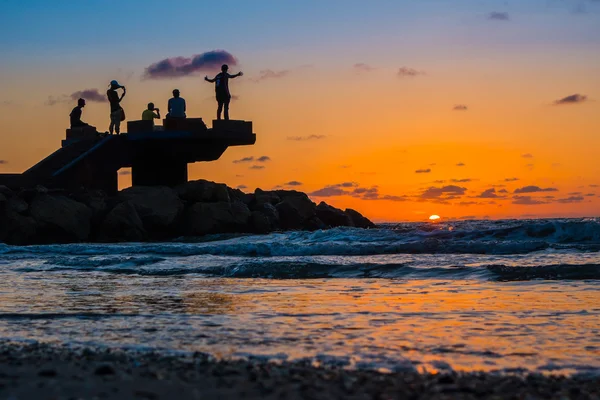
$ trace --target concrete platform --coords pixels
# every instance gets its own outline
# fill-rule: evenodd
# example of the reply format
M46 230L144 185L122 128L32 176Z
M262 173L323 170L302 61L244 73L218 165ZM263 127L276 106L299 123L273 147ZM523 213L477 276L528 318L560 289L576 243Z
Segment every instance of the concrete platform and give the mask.
M252 124L248 121L220 121L211 129L207 128L201 119L189 119L189 121L181 120L167 124L172 130L157 130L147 123L152 121L132 121L127 125L134 128L132 132L119 135L97 136L84 135L63 140L64 146L21 174L0 174L0 184L16 189L40 185L56 188L77 188L100 189L112 194L118 190L117 171L122 168L132 167L132 184L146 186L161 185L174 186L187 181L187 164L196 162L217 160L229 146L254 145L257 136L252 132Z

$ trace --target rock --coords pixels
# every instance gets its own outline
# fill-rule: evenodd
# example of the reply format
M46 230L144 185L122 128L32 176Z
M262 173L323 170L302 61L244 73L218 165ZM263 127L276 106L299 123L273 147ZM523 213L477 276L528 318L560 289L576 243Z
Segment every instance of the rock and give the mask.
M7 198L13 197L15 193L11 190L11 189L4 185L0 185L0 194L4 195Z
M0 193L0 242L4 241L8 233L7 209L7 205L8 201L4 194Z
M142 220L139 216L135 207L131 202L123 202L114 207L106 216L100 227L99 239L103 241L143 241L146 236Z
M14 245L26 245L34 242L37 232L37 224L34 218L30 216L24 216L12 211L8 211L5 217L6 221L6 229L4 241L9 244Z
M246 193L238 189L228 188L228 191L230 200L231 202L238 201L242 202L247 205L251 204L254 198L253 194Z
M257 188L254 193L253 199L250 205L251 210L255 210L259 211L263 204L269 204L274 205L278 204L282 200L277 193L270 191L264 191Z
M271 232L279 228L279 213L276 208L276 207L269 203L265 203L255 211L252 212L251 220L251 224L255 232L260 233L266 233Z
M316 211L317 217L325 224L331 227L348 226L354 226L353 222L350 216L340 209L334 207L329 205L324 202L322 202L317 206Z
M8 210L21 214L25 213L29 208L29 204L24 200L21 198L17 196L12 196L14 197L9 198L7 202L7 206Z
M231 203L225 202L219 202L217 203L196 203L188 209L186 216L187 230L189 234L196 235L200 235L212 233L237 232L246 232L248 229L248 223L251 213L247 206L241 202L235 202Z
M146 231L163 233L169 229L175 222L183 209L183 204L173 189L165 186L147 187L138 186L128 188L120 192L118 196L121 200L126 201L133 205L142 221Z
M30 214L42 228L42 232L37 233L41 235L40 239L44 242L50 238L52 242L61 241L83 241L87 240L90 234L90 229L92 213L90 209L84 204L80 203L65 196L54 196L46 194L40 194L34 198L30 205Z
M97 367L94 372L95 375L104 376L109 375L113 375L117 372L115 370L112 366L108 365L100 365L102 366Z
M177 186L175 190L180 198L185 201L192 203L201 202L230 202L229 189L225 184L221 184L204 180L197 180L195 181L190 181L184 184Z
M71 197L75 200L84 204L90 208L93 214L93 219L106 213L108 207L107 204L107 196L103 191L99 190L88 190L82 192L74 193Z
M277 204L276 208L279 214L280 220L280 224L283 229L303 229L305 223L314 217L316 217L316 205L310 200L306 194L298 192L294 192L298 194L295 194L284 197L282 201Z
M348 214L352 221L353 225L354 226L358 228L365 228L363 229L375 228L376 226L375 224L358 212L352 209L346 209L345 211L347 215Z

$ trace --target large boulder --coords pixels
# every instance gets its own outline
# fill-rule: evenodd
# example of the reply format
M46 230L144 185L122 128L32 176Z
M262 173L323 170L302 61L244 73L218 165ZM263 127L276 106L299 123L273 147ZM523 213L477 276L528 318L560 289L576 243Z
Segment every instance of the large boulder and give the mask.
M155 186L151 187L135 186L126 189L120 192L118 197L121 201L128 202L134 206L143 223L145 230L149 232L166 233L173 227L184 207L182 202L179 198L174 190L165 186Z
M7 199L4 194L0 193L0 242L4 241L8 233L7 208Z
M269 203L265 203L254 211L252 211L251 219L251 223L254 232L261 233L266 233L271 232L279 228L279 213L276 208L276 207Z
M146 234L142 220L138 214L137 210L132 202L126 201L115 206L106 216L100 227L98 239L102 241L142 241L146 238Z
M354 226L358 228L363 228L367 229L376 227L376 225L357 211L352 209L346 209L345 211L351 219Z
M14 193L11 189L4 185L0 185L0 194L4 195L7 198L13 197Z
M299 192L295 192L294 194L283 197L282 201L277 204L276 208L279 214L281 228L286 229L304 229L305 223L306 223L316 216L316 205L310 200L306 194Z
M7 210L12 211L19 214L23 214L27 212L29 208L29 205L25 200L18 196L11 196L7 201L7 205L6 203Z
M5 218L6 227L5 228L5 236L4 241L9 244L14 245L26 245L34 243L36 240L37 230L38 226L34 218L30 216L24 216L12 211L7 211Z
M254 193L252 200L249 206L251 210L260 211L264 204L269 204L274 205L278 204L282 200L278 194L272 191L264 191L257 188Z
M317 206L316 211L317 217L325 224L331 227L346 226L354 226L353 222L350 216L342 210L329 205L324 202L322 202Z
M203 202L230 202L230 189L226 185L204 180L190 181L180 185L175 188L177 195L183 200L190 203Z
M90 231L92 212L85 204L80 203L65 196L54 196L46 194L41 194L34 198L29 207L30 216L34 218L40 228L37 233L41 242L57 242L86 241L90 235Z
M248 224L251 214L247 206L241 202L235 202L231 203L225 202L220 202L216 203L197 203L191 206L186 213L187 232L192 235L202 235L212 233L239 232L246 232L249 228Z

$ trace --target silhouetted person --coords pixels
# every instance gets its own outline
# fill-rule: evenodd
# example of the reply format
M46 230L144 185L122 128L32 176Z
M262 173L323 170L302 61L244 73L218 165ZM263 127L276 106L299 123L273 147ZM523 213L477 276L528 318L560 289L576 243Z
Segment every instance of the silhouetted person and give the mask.
M142 112L142 120L148 120L152 121L153 126L154 124L154 119L160 119L160 110L154 106L154 103L148 103L148 108Z
M214 79L210 79L206 75L205 80L209 82L214 82L215 84L216 99L218 103L217 118L219 121L221 118L221 114L224 107L224 119L229 121L229 104L231 99L231 95L229 89L228 82L230 78L235 78L244 74L240 72L234 75L230 75L228 72L228 65L224 64L221 68L222 72L216 75Z
M80 98L76 107L75 106L70 114L70 122L71 128L84 127L91 126L81 120L82 113L82 109L85 107L86 103L84 99Z
M109 128L110 134L117 133L115 134L120 134L120 125L122 120L124 116L124 112L120 104L122 100L126 93L125 87L120 85L116 80L112 80L110 84L110 88L107 92L107 96L110 104L110 124ZM119 88L123 88L123 92L120 97L117 92Z
M186 104L185 99L180 97L180 91L177 89L173 89L173 98L169 99L168 104L168 114L165 116L168 118L186 118Z

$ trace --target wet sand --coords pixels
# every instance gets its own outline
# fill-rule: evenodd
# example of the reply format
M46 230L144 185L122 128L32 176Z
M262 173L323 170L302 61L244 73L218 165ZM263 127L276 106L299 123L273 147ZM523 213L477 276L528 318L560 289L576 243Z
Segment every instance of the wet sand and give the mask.
M336 368L318 368L306 363L290 363L278 365L261 361L230 361L218 362L203 354L176 356L154 353L104 349L72 348L43 344L0 343L0 399L254 399L392 399L398 398L421 399L600 399L600 378L543 377L538 375L520 376L502 376L487 374L423 374L408 372L386 374L373 371L352 371Z

